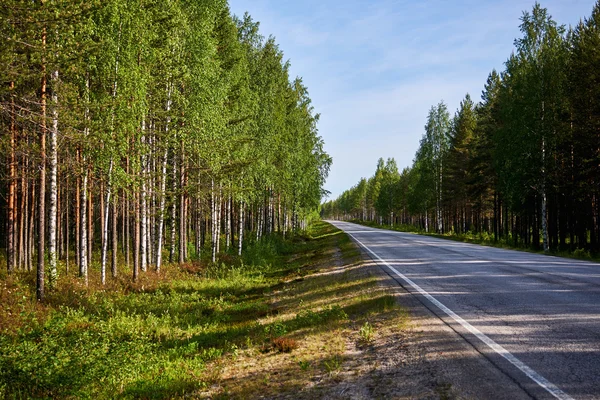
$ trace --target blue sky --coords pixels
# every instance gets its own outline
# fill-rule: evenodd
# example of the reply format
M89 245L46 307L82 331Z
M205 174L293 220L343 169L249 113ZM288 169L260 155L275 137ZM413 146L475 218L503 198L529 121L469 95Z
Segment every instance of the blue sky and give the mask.
M325 141L325 149L333 158L333 165L325 187L334 198L358 182L361 177L370 177L374 172L378 158L394 157L400 169L411 165L424 129L426 116L431 106L444 99L452 114L467 93L478 102L485 82L492 69L503 70L503 64L512 51L514 39L520 37L519 26L523 11L532 9L534 2L521 0L467 0L461 1L427 0L229 0L232 12L241 16L247 10L260 24L263 36L274 35L290 64L292 76L302 76L317 112L322 113L318 131ZM540 2L559 24L573 25L591 13L596 0L551 0Z

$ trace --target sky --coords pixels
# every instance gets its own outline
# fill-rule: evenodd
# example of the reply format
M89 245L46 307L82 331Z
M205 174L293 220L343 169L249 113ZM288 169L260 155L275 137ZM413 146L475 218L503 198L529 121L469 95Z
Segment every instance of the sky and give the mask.
M443 99L452 115L467 93L478 102L489 73L494 69L500 72L513 49L514 39L521 37L519 26L523 11L531 11L535 1L516 0L228 0L232 13L241 17L247 10L255 21L259 21L261 34L265 36L273 35L287 59L291 61L291 77L300 76L307 87L316 112L321 114L318 130L325 143L325 150L333 157L333 164L324 188L332 193L328 199L334 199L358 182L373 175L379 158L395 158L400 169L411 166L421 138L429 109ZM591 13L596 0L546 0L539 2L559 24L574 25Z

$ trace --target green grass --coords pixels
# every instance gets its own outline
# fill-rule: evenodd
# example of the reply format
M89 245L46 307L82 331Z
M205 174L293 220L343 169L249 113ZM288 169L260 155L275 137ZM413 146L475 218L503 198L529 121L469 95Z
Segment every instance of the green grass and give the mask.
M184 393L207 384L197 377L204 371L206 362L231 350L233 345L240 344L255 328L255 318L267 311L266 303L248 298L248 290L264 286L264 280L250 275L237 274L227 278L213 279L194 277L161 284L149 291L112 296L96 296L86 304L76 308L61 306L51 310L47 320L29 324L15 333L0 335L0 395L9 398L35 397L42 398L114 398L166 398Z
M34 301L33 273L1 278L0 344L0 398L68 398L79 399L140 398L153 399L174 398L203 391L215 382L214 362L235 357L240 350L255 347L275 338L307 330L317 332L348 320L348 312L357 312L357 305L349 304L347 311L339 305L298 309L293 318L268 321L278 311L271 306L268 295L295 282L301 287L306 276L319 271L319 263L332 257L335 246L345 260L359 260L360 253L347 236L328 224L318 222L304 235L285 240L277 235L252 245L243 259L209 266L195 265L179 268L168 265L160 276L150 273L134 285L124 276L105 289L92 281L87 289L74 277L62 277L57 291L49 295L47 305L41 306ZM345 294L344 282L333 282L329 288L332 295ZM296 345L294 341L286 339L282 342L291 349ZM302 298L303 292L300 288L293 301Z
M220 357L247 343L248 338L262 335L257 320L270 312L264 294L290 266L284 264L281 254L300 250L298 246L277 237L255 244L244 258L249 264L240 263L236 266L220 265L205 268L194 274L178 271L171 265L168 279L156 277L137 287L122 286L113 291L82 287L78 282L63 278L57 292L50 295L47 306L41 308L32 301L33 292L28 274L22 275L20 280L4 280L3 312L0 339L0 398L171 398L204 387L210 383L200 378L204 374L207 362Z
M150 272L143 274L136 284L131 283L127 271L122 271L119 278L102 287L97 280L98 271L93 271L88 288L73 276L60 276L58 290L49 294L45 305L35 303L35 281L33 272L0 278L0 398L133 399L202 398L208 393L214 397L244 397L246 393L262 394L269 386L275 392L291 385L306 385L319 370L333 375L344 362L342 337L356 333L355 326L368 318L398 310L394 297L376 290L377 280L371 276L354 275L350 272L328 273L333 265L355 268L360 267L361 253L349 237L329 224L317 221L305 234L286 239L274 236L252 244L243 259L227 255L216 264L193 263L180 267L168 264L160 275ZM220 387L225 369L244 375L248 368L253 369L259 361L265 370L265 379L235 380L215 393L213 387ZM297 376L286 381L277 371L285 361ZM284 358L270 365L273 352ZM239 362L243 357L250 358L249 367ZM403 321L407 316L396 313Z

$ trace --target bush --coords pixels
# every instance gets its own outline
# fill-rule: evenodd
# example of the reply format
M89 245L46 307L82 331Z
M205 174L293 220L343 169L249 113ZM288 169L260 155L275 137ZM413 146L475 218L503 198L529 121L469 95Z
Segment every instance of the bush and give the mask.
M298 344L296 340L289 338L281 337L276 338L272 339L272 345L274 349L280 352L285 353L289 353L298 348Z
M592 259L591 254L589 250L581 249L582 248L578 248L573 252L573 256L577 258L584 259Z

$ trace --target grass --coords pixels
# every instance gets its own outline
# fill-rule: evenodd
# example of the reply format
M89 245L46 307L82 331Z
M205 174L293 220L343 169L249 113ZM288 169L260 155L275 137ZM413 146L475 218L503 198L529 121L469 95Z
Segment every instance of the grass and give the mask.
M543 250L536 250L531 246L519 245L515 245L513 240L504 238L494 240L494 236L486 232L478 233L469 232L460 234L455 232L449 232L442 234L427 232L418 229L411 225L399 225L393 226L385 225L381 225L374 221L370 221L352 220L351 222L365 226L402 232L406 232L438 238L493 247L527 252L539 254L545 254ZM600 262L600 254L593 254L588 250L578 248L573 251L559 250L551 250L548 254L555 256L574 259Z
M0 398L132 399L197 398L244 398L298 391L310 385L317 378L325 381L344 369L348 347L362 336L356 326L368 326L379 318L390 320L401 330L408 318L390 293L378 287L377 278L364 273L359 250L347 236L329 224L318 222L305 235L286 240L276 236L253 245L243 260L232 257L217 265L194 263L182 267L166 266L160 275L148 271L135 285L123 274L105 288L92 279L88 288L72 276L61 276L57 291L49 295L45 305L34 302L34 277L32 272L0 279Z
M369 344L373 341L374 337L374 330L372 325L367 321L364 324L360 329L359 332L359 342L362 344Z

